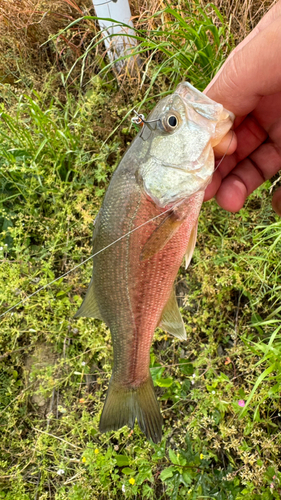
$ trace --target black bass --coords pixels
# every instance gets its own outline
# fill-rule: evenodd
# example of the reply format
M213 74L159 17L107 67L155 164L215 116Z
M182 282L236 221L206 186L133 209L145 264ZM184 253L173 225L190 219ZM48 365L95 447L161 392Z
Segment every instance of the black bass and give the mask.
M84 300L76 315L102 319L110 329L114 348L114 367L100 421L100 432L116 430L127 424L130 428L134 428L135 418L145 435L156 443L161 440L162 419L149 369L150 349L154 332L158 326L180 339L186 339L185 328L178 308L173 285L184 256L187 266L191 259L196 241L198 218L205 190L211 179L214 169L214 156L213 147L218 144L232 126L234 115L196 89L188 83L181 83L173 94L162 99L154 108L140 133L136 137L122 159L112 178L96 221L93 240L93 254L97 253L124 235L122 239L94 257L92 278Z

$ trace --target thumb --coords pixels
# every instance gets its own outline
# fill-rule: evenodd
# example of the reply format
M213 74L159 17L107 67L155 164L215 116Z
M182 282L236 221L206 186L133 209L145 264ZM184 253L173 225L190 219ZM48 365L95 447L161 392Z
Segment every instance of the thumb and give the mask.
M281 85L281 74L279 62L280 58L281 34L281 15L277 19L255 36L237 52L233 54L225 63L221 69L217 77L209 86L206 93L212 99L222 104L227 109L231 110L237 116L244 116L251 112L257 105L261 97L279 92Z

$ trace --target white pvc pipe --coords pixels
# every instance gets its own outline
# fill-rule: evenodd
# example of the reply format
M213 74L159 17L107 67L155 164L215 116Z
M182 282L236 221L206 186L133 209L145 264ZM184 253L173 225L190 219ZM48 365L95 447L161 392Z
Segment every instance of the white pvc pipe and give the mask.
M107 3L106 0L92 0L97 17L102 18L110 18L116 21L116 23L105 20L99 20L99 25L104 37L111 35L120 33L120 36L113 36L105 39L104 41L110 61L113 61L129 53L132 48L137 44L134 38L126 37L126 34L134 35L134 30L126 27L119 26L118 23L125 23L133 28L133 24L131 20L131 13L128 0L109 0ZM130 63L130 66L133 62L131 57L122 61L115 62L115 67L119 74L125 64Z

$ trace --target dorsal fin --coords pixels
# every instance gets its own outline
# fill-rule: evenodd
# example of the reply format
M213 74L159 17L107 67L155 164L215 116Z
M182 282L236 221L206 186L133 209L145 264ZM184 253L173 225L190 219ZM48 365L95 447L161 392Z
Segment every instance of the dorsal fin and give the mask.
M91 280L85 297L82 304L79 309L76 313L74 317L74 318L83 317L90 317L98 319L103 319L100 312L95 295L94 290L94 285L93 280Z

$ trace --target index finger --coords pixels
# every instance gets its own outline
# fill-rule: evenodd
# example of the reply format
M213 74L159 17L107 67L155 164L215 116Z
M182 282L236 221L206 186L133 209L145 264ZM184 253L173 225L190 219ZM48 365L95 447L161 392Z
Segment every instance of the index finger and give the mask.
M235 132L231 129L223 138L220 143L216 146L214 148L215 156L218 157L222 157L225 155L229 155L233 154L236 149L237 145L237 140Z

